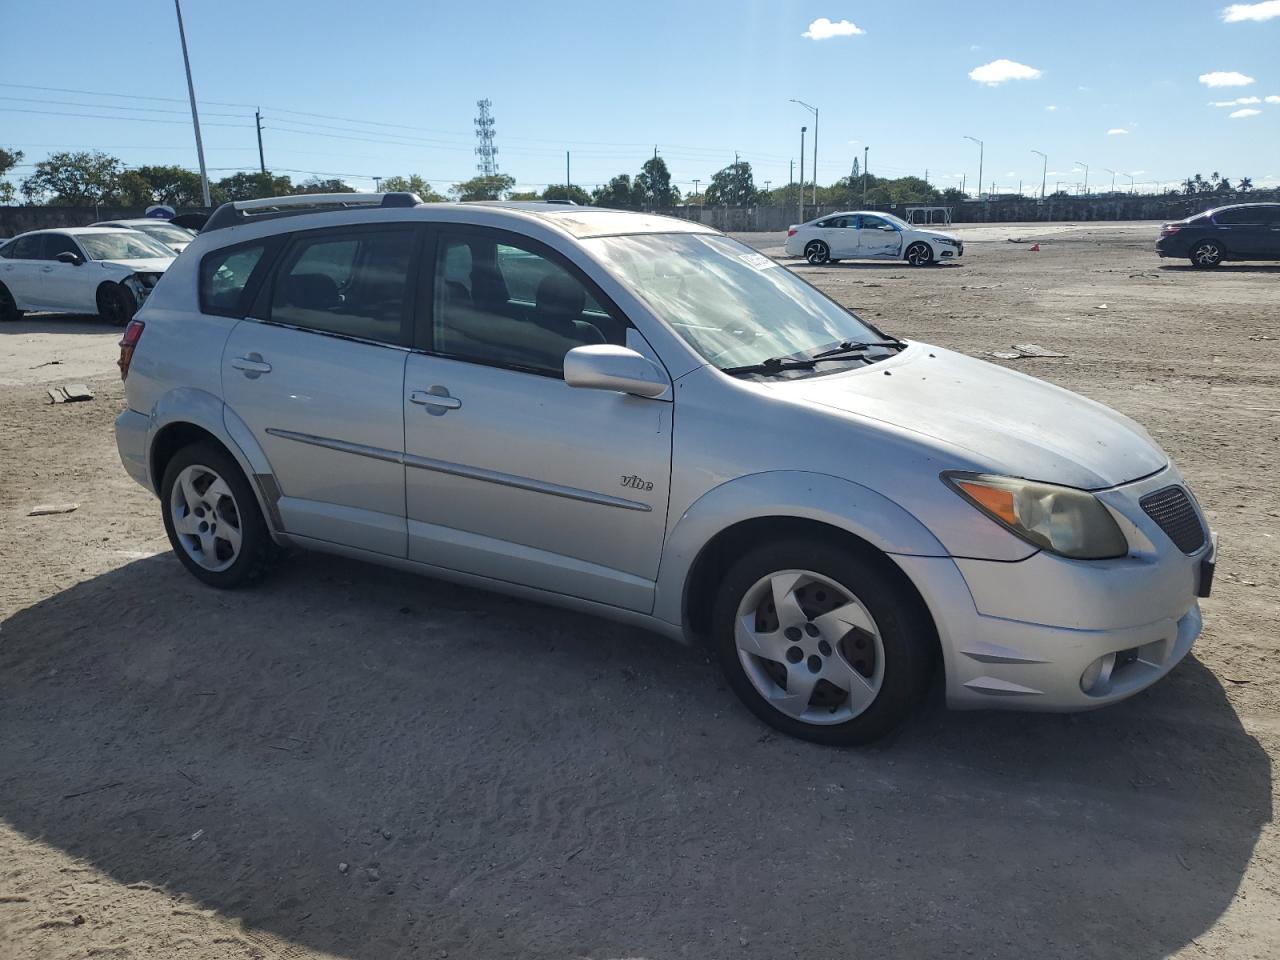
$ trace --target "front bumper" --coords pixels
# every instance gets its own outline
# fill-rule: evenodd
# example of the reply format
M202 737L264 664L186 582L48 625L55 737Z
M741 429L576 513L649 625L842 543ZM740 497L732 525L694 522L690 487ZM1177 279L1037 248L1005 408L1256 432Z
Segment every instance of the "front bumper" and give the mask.
M937 259L941 261L958 259L963 256L964 246L962 242L959 242L953 246L946 244L935 244L934 247L937 252Z
M147 450L150 421L147 416L126 408L115 421L115 431L119 455L126 472L136 481L149 490L153 490L147 464Z
M1169 467L1157 475L1098 494L1127 529L1132 551L1127 557L1101 561L1073 561L1042 552L1014 563L941 557L894 557L922 594L935 619L943 652L948 704L954 708L1071 711L1092 709L1125 699L1161 679L1189 652L1203 625L1198 600L1211 582L1217 542L1211 535L1194 555L1184 555L1137 505L1142 495L1182 481L1175 468Z

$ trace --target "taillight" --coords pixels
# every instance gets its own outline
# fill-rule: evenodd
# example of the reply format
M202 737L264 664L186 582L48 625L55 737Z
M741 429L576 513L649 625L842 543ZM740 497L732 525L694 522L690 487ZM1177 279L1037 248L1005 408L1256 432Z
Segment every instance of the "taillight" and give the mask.
M1170 236L1179 232L1182 228L1182 224L1171 223L1162 225L1160 236L1163 237Z
M131 361L137 344L141 336L145 326L142 321L135 319L129 322L124 331L121 341L119 342L120 352L118 363L122 380L127 378Z
M789 227L787 234L788 237L792 237L796 234L797 230L795 227Z

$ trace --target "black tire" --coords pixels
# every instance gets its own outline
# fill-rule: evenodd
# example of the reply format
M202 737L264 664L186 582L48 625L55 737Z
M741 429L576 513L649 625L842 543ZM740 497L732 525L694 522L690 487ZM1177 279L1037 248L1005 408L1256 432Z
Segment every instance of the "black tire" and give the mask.
M904 258L910 265L919 267L931 265L934 259L932 249L928 244L921 241L917 241L909 245L904 254Z
M279 556L279 549L271 538L254 493L236 461L226 450L212 443L203 442L186 446L173 455L165 470L160 492L163 522L172 547L179 560L198 579L211 586L222 589L231 589L248 585L265 576ZM229 567L220 571L209 570L199 565L189 554L176 533L172 511L173 487L183 470L194 465L204 466L217 473L231 489L242 538L239 555Z
M107 322L117 326L124 326L131 320L138 307L134 294L126 287L120 284L108 282L99 287L96 297L99 317Z
M718 585L713 614L713 645L728 682L743 703L764 722L786 734L825 745L846 746L870 743L888 734L912 713L927 689L937 656L932 624L916 597L886 565L891 561L819 541L796 540L764 545L747 553L731 567ZM785 570L809 570L839 584L858 599L876 621L884 651L883 680L874 700L859 715L838 724L824 725L808 723L780 712L756 689L743 666L735 639L735 624L739 605L749 590L763 578Z
M17 308L16 302L7 287L0 283L0 322L11 322L16 321L22 318L24 312Z
M1208 269L1215 268L1221 265L1224 254L1222 246L1215 241L1204 240L1197 243L1193 248L1190 254L1191 263L1195 268Z
M826 243L820 240L809 241L804 250L805 258L810 265L824 265L830 261L830 252Z

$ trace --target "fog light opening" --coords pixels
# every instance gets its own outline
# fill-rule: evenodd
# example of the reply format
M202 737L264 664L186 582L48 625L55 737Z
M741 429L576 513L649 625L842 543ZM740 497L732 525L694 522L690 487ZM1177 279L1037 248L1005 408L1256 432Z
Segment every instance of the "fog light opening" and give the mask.
M1081 676L1080 683L1081 690L1086 694L1099 693L1104 693L1110 683L1112 673L1115 667L1117 657L1116 653L1109 653L1090 663Z

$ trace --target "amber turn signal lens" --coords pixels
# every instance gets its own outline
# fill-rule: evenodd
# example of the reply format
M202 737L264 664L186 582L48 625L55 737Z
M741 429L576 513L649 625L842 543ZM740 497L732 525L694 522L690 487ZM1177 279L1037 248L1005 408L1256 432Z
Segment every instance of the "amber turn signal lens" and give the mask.
M1015 509L1014 493L1009 490L957 479L956 484L964 493L990 513L1009 525L1017 525L1018 519Z

